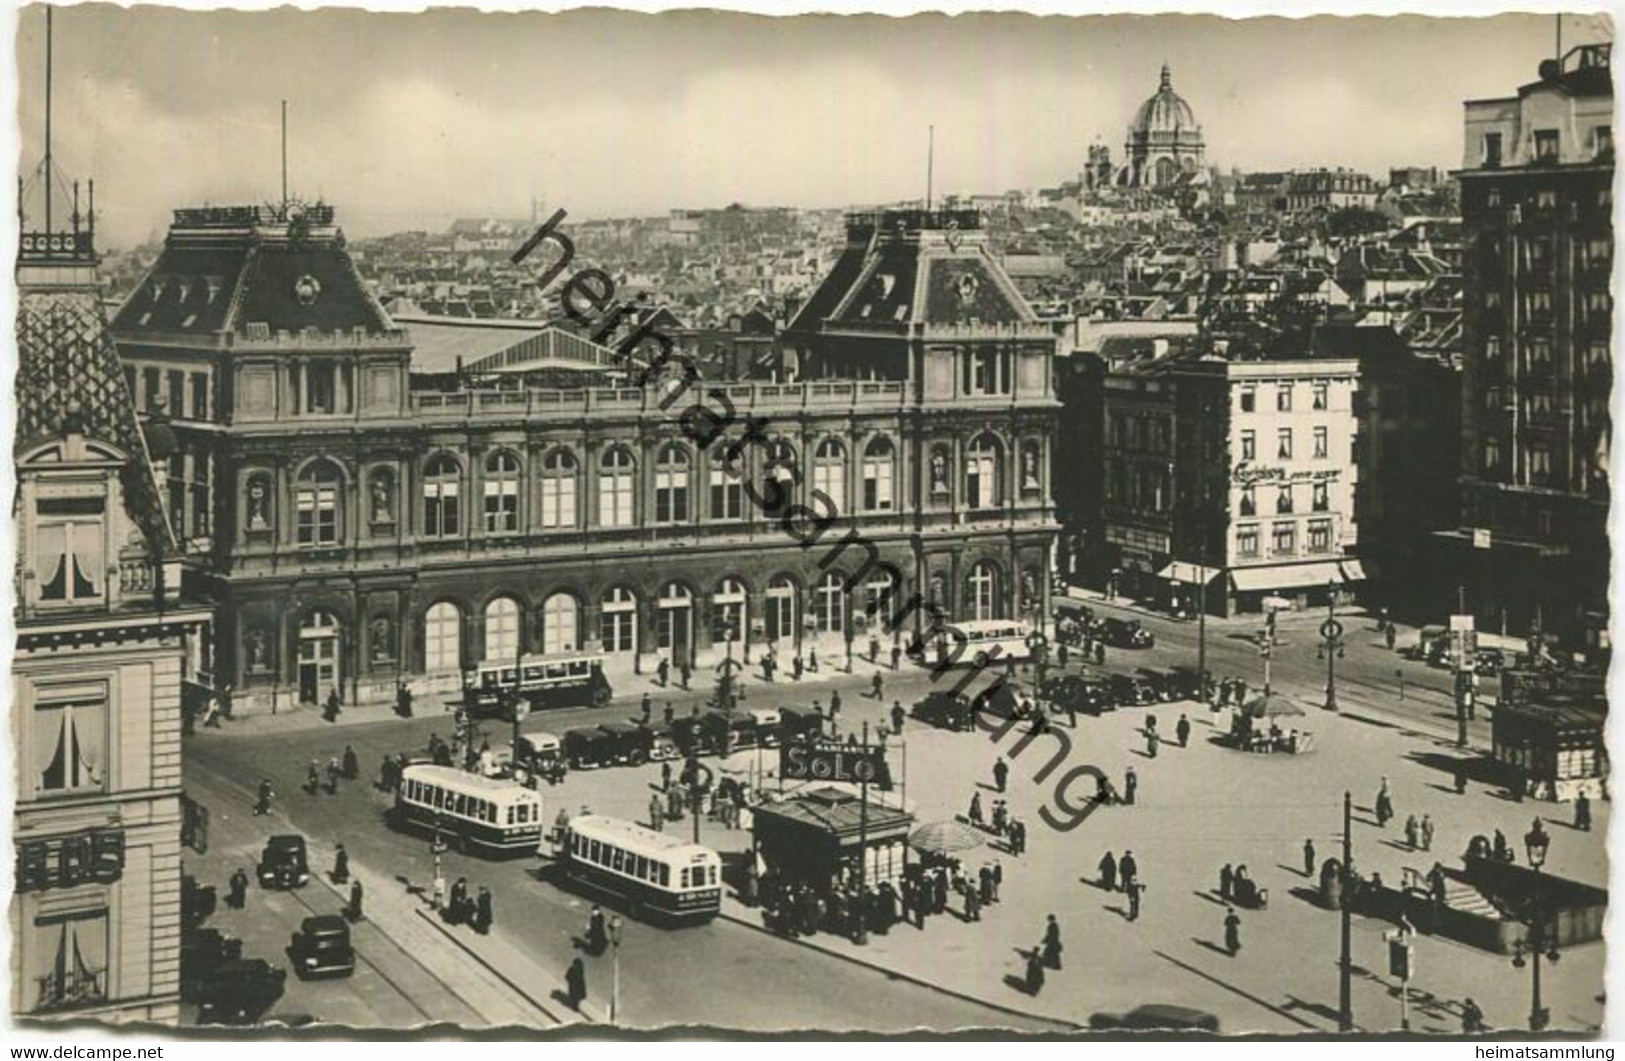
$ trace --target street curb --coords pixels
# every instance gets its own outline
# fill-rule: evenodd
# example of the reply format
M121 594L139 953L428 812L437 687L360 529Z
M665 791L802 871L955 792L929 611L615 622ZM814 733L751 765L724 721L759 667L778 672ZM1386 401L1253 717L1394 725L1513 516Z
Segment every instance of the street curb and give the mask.
M591 1016L584 1007L578 1011L581 1021L573 1021L562 1019L550 1008L542 1003L476 952L464 941L446 927L435 914L418 907L414 912L427 923L515 993L554 1022L556 1026L562 1027L576 1023L599 1024L605 1022Z
M1031 1012L944 986L902 971L892 969L838 950L827 948L801 938L784 937L751 920L729 913L725 908L717 915L722 919L789 943L806 947L821 953L943 995L1027 1019L1040 1021L1066 1029L1078 1031L1088 1031L1087 1025L1064 1019Z

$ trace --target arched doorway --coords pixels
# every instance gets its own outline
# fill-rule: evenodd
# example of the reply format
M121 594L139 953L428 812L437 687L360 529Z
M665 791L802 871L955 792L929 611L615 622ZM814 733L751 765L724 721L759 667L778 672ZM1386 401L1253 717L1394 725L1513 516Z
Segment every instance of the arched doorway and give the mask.
M743 642L747 634L745 623L747 596L746 588L740 580L731 577L722 580L712 598L712 643L727 645L730 653L734 644Z
M766 637L770 643L783 639L794 639L799 628L797 589L795 582L788 575L779 575L772 579L766 591Z
M300 702L313 704L320 703L326 691L340 690L342 678L340 650L341 646L342 627L336 616L326 610L316 610L307 615L301 625L299 633L298 680Z
M970 613L969 618L976 620L986 620L997 618L997 571L990 562L984 561L976 564L967 580L967 606Z
M691 592L680 583L671 582L662 586L657 603L657 631L658 647L669 654L673 662L681 663L690 659L692 650L692 618L693 602Z
M600 602L600 639L602 651L608 654L636 653L637 647L637 598L628 588L616 586L604 595Z
M545 600L543 606L543 628L542 653L547 654L575 652L579 647L579 608L576 599L568 593L555 593Z

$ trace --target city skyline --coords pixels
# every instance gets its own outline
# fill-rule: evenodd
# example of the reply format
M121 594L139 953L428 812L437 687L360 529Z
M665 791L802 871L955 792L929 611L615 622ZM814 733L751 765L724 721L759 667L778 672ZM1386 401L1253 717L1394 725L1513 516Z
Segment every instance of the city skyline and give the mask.
M279 101L290 101L290 193L332 202L354 236L442 226L458 215L527 215L533 197L576 218L662 215L674 207L719 207L735 201L816 209L923 197L928 128L934 124L936 194L1047 187L1075 177L1097 138L1120 160L1125 130L1166 63L1207 138L1209 162L1227 172L1344 165L1380 176L1392 165L1459 166L1461 100L1502 94L1554 48L1551 15L1505 15L1487 19L1387 18L1228 21L1210 16L1039 18L1017 15L773 19L735 14L580 12L552 15L184 12L87 7L63 11L57 26L55 156L64 176L99 179L98 219L106 246L127 246L162 231L172 208L200 203L265 202L279 195ZM20 20L18 43L23 160L31 170L43 144L43 20L36 9ZM1599 16L1566 17L1564 47L1601 38L1609 27ZM1307 97L1321 101L1313 109L1269 104ZM238 145L232 150L198 150L205 140ZM526 66L546 52L546 77ZM1470 56L1471 62L1438 62L1440 54ZM485 64L450 58L485 53Z

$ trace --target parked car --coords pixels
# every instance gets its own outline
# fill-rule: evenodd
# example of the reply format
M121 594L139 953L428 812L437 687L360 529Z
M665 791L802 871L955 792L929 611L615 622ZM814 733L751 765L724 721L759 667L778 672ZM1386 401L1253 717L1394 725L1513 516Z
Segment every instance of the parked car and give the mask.
M1113 617L1108 617L1100 620L1099 631L1101 637L1109 646L1128 649L1147 649L1154 646L1154 635L1143 627L1139 620L1125 620Z
M1139 676L1116 673L1109 676L1112 698L1118 707L1141 706L1155 702L1155 694L1149 683Z
M650 728L626 722L607 722L598 727L611 739L608 749L610 761L616 764L637 766L650 761L653 742L653 734Z
M1011 683L1000 682L982 691L975 696L973 702L975 711L986 713L1002 718L1020 718L1024 716L1019 692Z
M969 731L974 725L971 701L962 696L945 690L933 690L913 705L912 716L920 721L930 725L955 731Z
M753 709L748 712L754 719L761 745L770 748L779 746L781 739L782 716L777 709Z
M590 769L610 765L616 761L617 738L598 727L578 727L567 730L563 735L564 754L569 767L574 770Z
M1123 1013L1098 1012L1090 1016L1089 1026L1094 1029L1203 1031L1216 1034L1220 1029L1219 1020L1215 1015L1199 1009L1177 1005L1156 1003L1142 1005Z
M197 1002L207 992L209 983L223 964L241 959L242 941L224 935L217 929L209 928L183 932L180 953L180 991L183 1002Z
M1115 708L1109 681L1103 676L1092 674L1067 674L1047 679L1040 691L1040 699L1048 701L1052 706L1053 711L1064 713L1070 708L1078 712L1097 716Z
M242 1024L253 1023L281 997L286 979L286 970L273 966L261 959L235 959L222 963L204 987L199 1000L199 1020L205 1023Z
M215 912L217 901L215 886L200 885L192 875L183 873L181 880L181 905L183 930L198 926Z
M1184 698L1184 682L1180 676L1172 671L1153 668L1139 668L1138 675L1150 689L1155 703L1171 703Z
M545 779L554 784L561 782L568 768L565 758L563 740L555 734L543 730L520 734L517 744L518 755L517 766L523 768L532 780Z
M780 743L814 740L821 736L823 727L822 717L816 712L808 709L780 708Z
M355 957L351 942L350 926L341 915L322 915L305 918L298 932L293 934L288 951L288 955L296 973L302 979L325 976L346 977L354 972Z
M271 836L264 847L256 870L259 883L263 888L277 888L285 890L303 886L309 879L306 838L296 834L277 834Z

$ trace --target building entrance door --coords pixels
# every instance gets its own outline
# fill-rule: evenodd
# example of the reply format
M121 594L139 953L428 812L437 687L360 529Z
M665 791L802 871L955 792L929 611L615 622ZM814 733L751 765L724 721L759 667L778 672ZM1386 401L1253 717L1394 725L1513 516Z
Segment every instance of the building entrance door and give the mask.
M318 611L310 615L301 627L298 670L299 696L301 702L314 704L321 703L324 691L339 688L341 678L339 656L339 625L331 614Z

